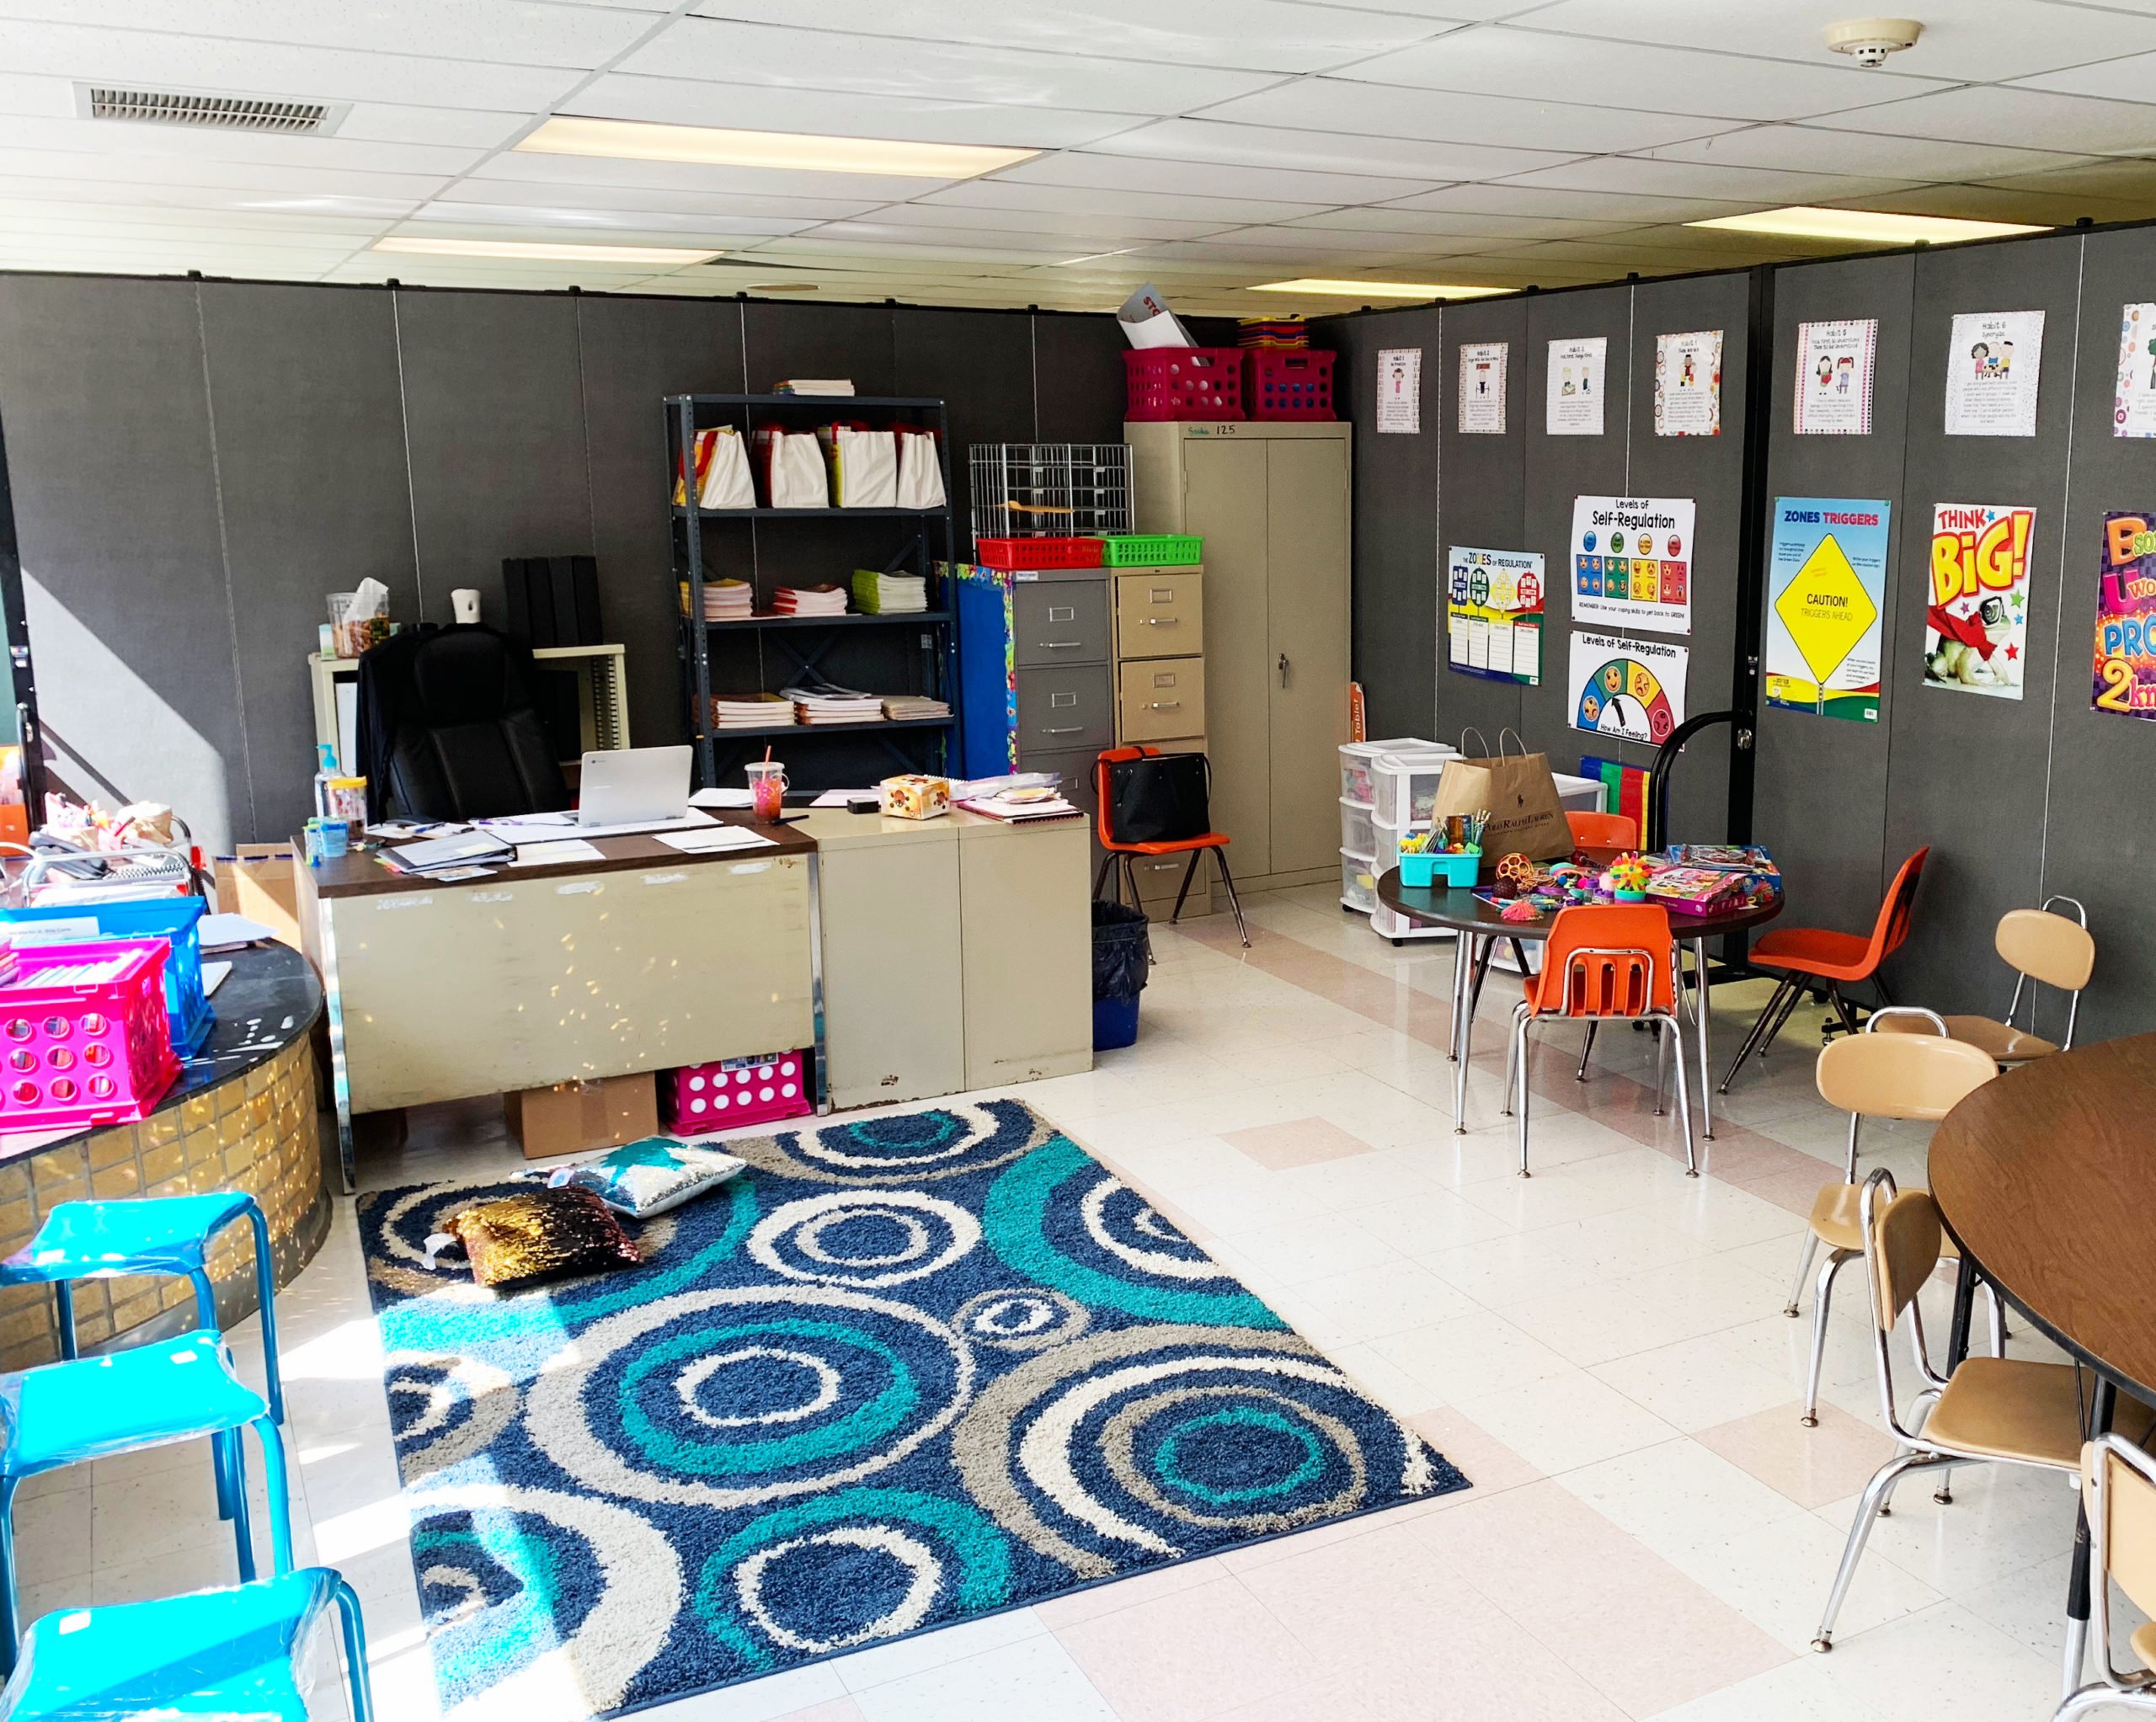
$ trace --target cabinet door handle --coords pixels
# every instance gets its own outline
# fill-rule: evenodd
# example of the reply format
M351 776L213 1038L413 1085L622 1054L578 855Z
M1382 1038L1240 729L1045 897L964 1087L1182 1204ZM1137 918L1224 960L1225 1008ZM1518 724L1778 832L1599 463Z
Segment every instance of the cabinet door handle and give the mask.
M1057 735L1082 733L1085 726L1071 726L1070 727L1051 727L1044 728L1042 733L1049 735Z
M1290 663L1288 656L1284 652L1278 654L1278 667L1281 688L1285 689L1289 685Z
M1177 626L1180 622L1180 617L1148 617L1144 619L1145 625L1152 626Z
M1037 641L1037 645L1043 649L1077 649L1082 645L1083 642Z
M1158 711L1180 708L1181 701L1177 701L1149 702L1145 709Z

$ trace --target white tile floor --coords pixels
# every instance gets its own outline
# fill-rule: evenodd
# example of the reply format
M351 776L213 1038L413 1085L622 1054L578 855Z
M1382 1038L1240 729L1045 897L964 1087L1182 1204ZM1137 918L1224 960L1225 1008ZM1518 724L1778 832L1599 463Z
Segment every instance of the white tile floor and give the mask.
M1807 1650L1859 1489L1886 1454L1854 1277L1833 1325L1820 1427L1797 1425L1808 1325L1781 1315L1812 1193L1841 1156L1843 1125L1811 1089L1817 1020L1803 1015L1721 1105L1705 1178L1684 1180L1673 1121L1652 1116L1646 1038L1605 1033L1588 1082L1572 1082L1573 1042L1538 1057L1534 1180L1520 1182L1500 1104L1501 1037L1517 988L1492 975L1470 1080L1468 1136L1450 1130L1449 946L1390 946L1316 888L1254 901L1252 952L1219 920L1160 931L1139 1043L1088 1074L1013 1090L1150 1196L1375 1396L1417 1423L1474 1480L1473 1490L1201 1561L644 1713L656 1722L1390 1722L1390 1719L1681 1719L1687 1722L2041 1722L2057 1699L2072 1497L2057 1479L1993 1466L1957 1473L1949 1507L1913 1483L1876 1530L1829 1658ZM380 1714L403 1722L439 1714L419 1621L372 1325L350 1202L340 1202L329 1243L280 1302L299 1555L341 1568L365 1599ZM233 1576L201 1450L178 1447L61 1474L27 1490L16 1511L26 1611L166 1593ZM409 1148L362 1168L369 1186L485 1175L517 1160L487 1106L422 1114ZM1865 1163L1922 1181L1924 1132L1868 1130ZM587 1711L575 1691L523 1692L513 1722L574 1722ZM1731 1048L1757 987L1724 989L1714 1029ZM344 1715L334 1680L318 1694L318 1717ZM250 1372L259 1362L252 1324L233 1337Z

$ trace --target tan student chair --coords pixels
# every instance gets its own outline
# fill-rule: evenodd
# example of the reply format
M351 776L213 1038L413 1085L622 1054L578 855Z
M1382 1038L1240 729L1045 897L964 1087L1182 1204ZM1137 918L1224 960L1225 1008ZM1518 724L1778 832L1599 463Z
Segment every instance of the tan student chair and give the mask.
M2156 1624L2143 1624L2130 1639L2130 1650L2141 1666L2122 1673L2111 1665L2110 1586L2112 1581L2143 1613L2156 1613L2156 1458L2114 1432L2089 1442L2081 1453L2082 1490L2091 1535L2091 1636L2097 1645L2102 1678L2073 1690L2055 1712L2053 1722L2064 1722L2092 1710L2115 1707L2156 1713Z
M2089 981L2095 957L2095 941L2087 930L2084 906L2071 897L2052 896L2039 909L2015 909L2002 917L1994 936L1998 953L2017 974L2013 994L2004 1021L1977 1016L1951 1016L1944 1019L1951 1036L1977 1046L2001 1064L2020 1064L2073 1047L2079 996ZM2056 1045L2035 1032L2039 986L2052 986L2069 994L2064 1040ZM2015 1026L2025 991L2029 999L2028 1029ZM1895 1024L1888 1032L1919 1032L1904 1024ZM2072 918L2052 911L2055 904L2072 909Z
M1813 1206L1785 1315L1798 1317L1801 1294L1822 1244L1828 1253L1817 1276L1807 1389L1801 1422L1814 1427L1833 1284L1841 1268L1864 1253L1858 1216L1857 1155L1860 1123L1865 1117L1936 1122L1970 1092L1997 1075L1997 1064L1979 1048L1950 1036L1947 1023L1931 1011L1909 1007L1890 1007L1872 1013L1863 1033L1840 1037L1822 1048L1816 1068L1816 1086L1827 1104L1850 1113L1843 1182L1823 1185ZM1994 1294L1991 1303L1993 1352L2003 1356L2003 1318Z
M2073 1474L2079 1470L2084 1436L2084 1394L2073 1365L1994 1357L1968 1357L1944 1378L1933 1371L1924 1342L1918 1294L1942 1258L1942 1228L1937 1208L1926 1190L1897 1192L1890 1173L1881 1168L1859 1190L1859 1224L1870 1289L1876 1376L1883 1421L1900 1448L1874 1475L1861 1495L1812 1649L1830 1651L1833 1629L1874 1521L1888 1511L1894 1486L1909 1471L1989 1461ZM1890 1341L1905 1314L1911 1337L1912 1362L1924 1385L1904 1413L1897 1405L1890 1361ZM2117 1406L2121 1432L2137 1438L2147 1434L2148 1411L2122 1395Z

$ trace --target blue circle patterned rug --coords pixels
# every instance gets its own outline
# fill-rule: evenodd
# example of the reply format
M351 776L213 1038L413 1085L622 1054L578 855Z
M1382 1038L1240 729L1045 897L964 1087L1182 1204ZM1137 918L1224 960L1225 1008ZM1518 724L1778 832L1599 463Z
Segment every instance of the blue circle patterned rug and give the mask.
M1022 1102L996 1099L724 1143L750 1168L707 1197L630 1228L647 1260L643 1268L506 1295L474 1287L462 1261L430 1265L423 1241L458 1207L528 1183L439 1184L364 1195L359 1207L427 1632L445 1712L525 1721L626 1712L1350 1515L1467 1486L1460 1473L1351 1382L1131 1190Z

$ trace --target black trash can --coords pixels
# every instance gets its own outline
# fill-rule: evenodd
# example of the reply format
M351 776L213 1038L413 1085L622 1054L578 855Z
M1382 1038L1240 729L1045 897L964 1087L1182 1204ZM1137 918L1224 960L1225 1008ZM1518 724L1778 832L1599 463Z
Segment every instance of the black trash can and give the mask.
M1096 1052L1133 1045L1137 1036L1139 994L1147 983L1150 953L1148 920L1141 911L1097 898L1092 904L1093 1045Z

